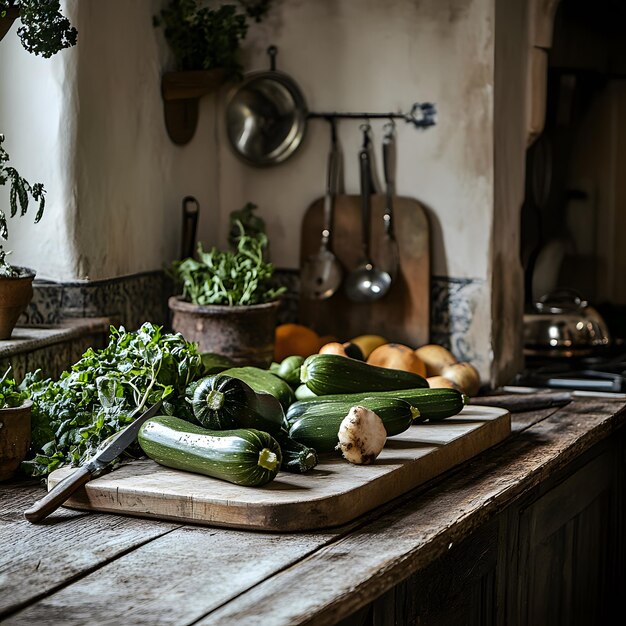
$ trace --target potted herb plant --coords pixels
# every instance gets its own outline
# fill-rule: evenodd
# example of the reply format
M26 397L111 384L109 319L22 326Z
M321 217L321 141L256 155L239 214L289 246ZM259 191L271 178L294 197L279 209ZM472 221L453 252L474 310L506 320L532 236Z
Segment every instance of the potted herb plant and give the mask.
M7 480L12 477L21 462L26 456L30 445L31 433L31 411L32 403L25 389L17 385L14 379L9 377L11 368L9 368L0 380L0 481Z
M275 288L270 281L274 270L273 265L265 260L264 255L268 240L264 232L248 233L239 219L234 221L240 235L233 239L235 250L221 251L214 247L207 252L199 242L197 253L198 259L190 258L175 262L172 267L172 274L177 283L182 286L182 295L171 297L168 303L173 314L172 327L189 341L196 342L201 352L212 352L229 357L237 364L268 368L272 361L274 348L274 336L280 295L284 292L285 288Z
M224 3L212 8L199 0L171 0L153 19L155 27L160 27L173 54L176 70L163 74L161 89L164 102L164 112L167 131L173 142L179 145L186 144L194 136L198 118L198 98L215 90L226 80L241 75L240 47L247 34L249 18L259 23L269 10L271 0L238 0L238 4Z
M49 57L64 48L75 45L77 33L68 20L60 13L60 4L58 0L48 0L44 2L37 0L0 0L0 40L8 33L14 21L19 19L21 23L17 33L25 49L34 54ZM12 265L7 261L8 252L0 244L0 340L9 338L20 315L29 303L33 293L32 283L36 273L31 269ZM12 218L19 213L21 217L27 213L31 198L38 206L35 223L41 219L45 205L45 191L42 183L30 184L9 162L9 156L3 145L4 135L0 134L0 186L9 185L9 214ZM6 241L8 237L7 216L4 210L0 206L0 237Z

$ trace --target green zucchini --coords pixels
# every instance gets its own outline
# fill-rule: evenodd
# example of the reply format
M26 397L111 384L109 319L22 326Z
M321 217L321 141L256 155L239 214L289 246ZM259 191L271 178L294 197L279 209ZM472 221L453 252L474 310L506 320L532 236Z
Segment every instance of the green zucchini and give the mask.
M304 361L304 357L297 355L293 355L285 358L280 364L278 370L274 373L294 388L300 384L300 369Z
M214 430L223 430L242 427L247 428L256 428L270 432L280 430L284 421L284 413L282 407L276 398L268 394L257 393L243 380L221 373L201 380L195 389L192 402L194 416L201 426Z
M358 405L364 406L378 415L382 420L389 437L405 432L415 422L420 420L419 411L406 401L390 398L367 397L358 401L328 401L323 399L313 402L298 402L291 406L286 418L290 425L289 435L295 440L320 452L329 452L333 451L338 441L338 433L341 423L353 406Z
M286 382L268 370L265 370L251 366L230 368L221 373L244 381L256 392L269 394L275 397L281 404L285 410L296 400L292 389Z
M308 357L301 368L301 382L305 383L313 392L319 395L341 394L419 388L428 388L428 383L423 377L411 372L374 366L358 360L332 354L316 354Z
M253 429L242 429L223 431L211 431L172 416L158 416L148 420L141 426L138 436L139 444L147 456L162 465L173 468L206 475L240 485L251 486L260 486L274 479L281 465L281 450L279 444L268 433Z
M281 430L271 434L280 445L282 456L281 470L296 473L304 473L317 465L318 461L316 450L301 443L291 438L286 430Z
M306 398L319 398L319 396L309 389L306 384L301 384L296 388L295 392L295 396L296 400L302 400Z
M444 388L419 388L380 392L366 392L355 394L343 394L331 395L315 398L306 398L295 403L290 407L289 412L295 411L298 405L306 403L314 403L320 400L333 401L343 400L347 402L358 403L366 397L393 398L404 400L419 410L422 419L432 421L438 421L458 414L468 402L468 397L454 389Z
M205 352L200 354L204 375L216 374L234 366L236 364L228 356L210 352Z

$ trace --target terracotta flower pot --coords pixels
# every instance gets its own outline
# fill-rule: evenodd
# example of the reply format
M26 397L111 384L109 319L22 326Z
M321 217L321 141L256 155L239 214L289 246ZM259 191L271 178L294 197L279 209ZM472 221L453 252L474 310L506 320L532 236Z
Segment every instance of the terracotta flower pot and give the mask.
M35 272L27 268L17 268L23 271L23 276L14 278L4 277L0 277L0 340L9 339L20 315L26 308L32 298L33 294L32 282L35 276Z
M26 456L30 445L31 435L31 414L32 402L28 400L19 407L0 409L0 482L10 479Z
M209 305L203 306L186 302L179 296L169 298L168 305L173 314L172 328L183 335L187 341L197 342L200 352L212 352L230 357L236 364L268 368L273 359L274 337L279 302L246 306Z

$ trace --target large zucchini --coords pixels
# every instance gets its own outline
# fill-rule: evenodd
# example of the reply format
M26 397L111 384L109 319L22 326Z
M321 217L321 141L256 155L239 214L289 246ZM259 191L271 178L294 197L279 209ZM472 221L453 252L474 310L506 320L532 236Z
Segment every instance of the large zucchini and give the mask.
M407 402L400 399L368 397L357 402L341 400L337 401L329 401L321 398L314 402L297 402L290 408L287 417L290 427L289 434L291 438L320 452L331 452L337 444L339 427L353 405L359 405L364 406L378 415L381 419L389 437L405 431L416 421L420 421L419 411Z
M229 368L221 373L242 380L246 383L256 392L270 394L276 398L286 410L291 403L295 401L295 397L293 391L287 382L270 371L250 366L245 367Z
M454 389L444 388L418 388L380 392L365 392L354 394L339 394L313 398L305 398L295 403L290 408L290 412L297 410L298 405L318 402L322 399L328 401L345 401L355 404L367 397L395 398L404 400L419 410L421 418L425 420L436 421L456 415L462 410L468 399L465 395Z
M257 393L247 384L242 380L222 373L202 379L194 390L192 405L195 418L204 427L215 430L222 430L242 427L247 428L255 428L272 432L278 430L282 427L284 419L284 413L279 401L271 395Z
M362 361L331 354L316 354L308 357L304 362L301 368L301 381L317 395L342 394L379 391L389 391L401 389L428 388L428 382L422 377L415 373L370 365Z
M253 429L241 429L216 432L205 429L172 416L157 416L146 421L142 426L138 435L139 444L148 457L165 466L209 476L245 486L260 486L274 479L281 465L281 451L279 445L268 433Z

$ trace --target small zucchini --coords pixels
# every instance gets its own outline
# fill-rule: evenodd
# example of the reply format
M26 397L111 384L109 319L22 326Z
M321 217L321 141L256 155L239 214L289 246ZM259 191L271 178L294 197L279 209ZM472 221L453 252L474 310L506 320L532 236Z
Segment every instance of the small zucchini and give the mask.
M318 462L316 450L301 443L291 438L286 430L281 430L271 434L280 445L282 456L281 470L296 473L304 473L316 466Z
M206 475L240 485L249 486L260 486L274 479L281 465L281 450L277 442L267 433L253 429L242 429L223 431L210 431L172 416L157 416L146 421L142 426L138 435L139 444L147 456L162 465L173 468Z
M388 398L394 398L404 400L419 410L420 415L423 420L436 421L451 417L459 413L467 403L468 397L454 389L444 388L418 388L380 392L365 392L354 394L341 394L331 395L315 398L304 398L290 407L288 415L293 411L298 404L313 403L320 400L333 401L343 400L355 404L367 397Z
M389 437L399 434L409 428L413 422L419 421L419 411L403 400L388 398L367 397L357 401L330 401L320 398L316 401L302 402L296 402L290 409L287 415L287 419L290 425L289 436L302 444L312 447L320 453L333 451L338 441L338 433L340 425L352 407L358 405L366 407L378 415L381 419Z
M385 391L428 387L428 382L420 375L410 372L374 366L358 360L332 354L315 354L307 358L301 368L301 381L317 395L343 394L364 392Z
M301 384L296 388L295 392L295 396L296 400L302 400L306 398L319 398L319 396L309 389L306 384Z
M281 404L285 410L295 399L293 391L287 382L270 371L250 366L243 367L229 368L221 373L225 375L240 379L249 385L255 392L269 394L275 397Z
M300 383L300 369L304 361L304 357L297 355L293 355L283 359L278 368L274 373L291 386L296 388Z
M194 390L192 404L194 416L201 426L214 430L222 430L242 427L247 428L256 428L270 432L279 430L283 426L284 413L279 401L273 395L257 393L247 384L242 380L222 373L202 379Z

